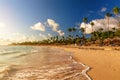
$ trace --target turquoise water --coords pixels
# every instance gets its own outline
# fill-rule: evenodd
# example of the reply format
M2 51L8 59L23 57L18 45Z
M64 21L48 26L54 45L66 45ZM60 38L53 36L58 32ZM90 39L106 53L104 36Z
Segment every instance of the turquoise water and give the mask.
M55 48L46 47L34 46L0 46L0 80L90 80L90 78L84 73L90 68L80 63L75 62L72 58L71 54L61 49Z

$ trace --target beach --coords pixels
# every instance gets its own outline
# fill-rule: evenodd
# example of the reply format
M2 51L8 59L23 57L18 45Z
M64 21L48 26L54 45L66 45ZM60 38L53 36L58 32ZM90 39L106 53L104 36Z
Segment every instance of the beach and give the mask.
M0 46L0 80L92 80L86 75L86 71L90 70L89 69L89 67L81 63L75 61L73 57L72 58L72 53L70 53L62 49L57 48L53 47L41 46Z
M77 61L82 63L90 67L91 68L87 73L89 76L90 78L91 76L92 80L120 80L120 74L119 76L120 70L120 52L119 50L115 50L115 48L113 47L98 47L100 46L96 47L98 46L92 47L72 47L68 46L70 47L66 46L68 47L59 47L61 48L65 50L65 51L72 52L73 54L73 58Z
M24 80L23 77L26 80L26 76L28 79L29 77L33 80L33 79L37 80L44 79L48 80L55 79L59 79L57 78L64 80L64 79L75 80L90 80L89 78L91 78L91 80L118 80L120 79L119 72L120 74L120 51L120 47L111 47L105 46L101 47L97 46L77 46L69 45L55 46L51 45L49 46L44 45L46 46L15 46L1 47L1 50L5 48L6 49L8 49L6 53L6 51L4 52L1 51L0 56L1 54L1 78L2 76L5 77L1 80L9 80L7 79L8 77L11 78L13 80L17 80L18 78L22 78L22 80ZM32 75L35 75L39 77L35 77ZM23 49L24 51L26 53L23 53ZM86 72L87 74L89 76L86 76ZM46 75L46 71L47 69L47 73ZM2 69L3 67L4 69L4 70ZM2 58L3 56L3 60ZM4 65L3 63L4 61ZM6 76L7 74L7 78ZM47 78L46 76L47 74ZM82 78L81 76L82 74Z

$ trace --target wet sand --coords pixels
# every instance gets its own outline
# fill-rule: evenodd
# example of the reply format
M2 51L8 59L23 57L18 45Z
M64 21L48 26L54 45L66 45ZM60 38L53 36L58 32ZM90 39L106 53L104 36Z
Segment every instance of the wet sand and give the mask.
M69 52L72 52L73 54L73 56L75 60L84 64L92 68L86 73L93 79L91 80L120 80L120 74L119 76L120 72L120 52L119 50L115 50L117 47L116 48L112 47L95 47L97 46L93 47L76 47L78 48L67 46L68 47L64 46L65 47L61 46L63 47L58 47L61 48Z

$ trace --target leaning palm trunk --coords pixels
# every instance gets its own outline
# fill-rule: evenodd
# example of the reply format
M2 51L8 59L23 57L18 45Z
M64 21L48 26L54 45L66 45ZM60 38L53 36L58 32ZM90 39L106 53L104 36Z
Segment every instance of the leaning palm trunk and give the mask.
M108 19L108 39L109 37L109 17Z
M107 21L108 25L108 39L109 37L109 18L113 15L109 13L106 13L106 17L108 22Z

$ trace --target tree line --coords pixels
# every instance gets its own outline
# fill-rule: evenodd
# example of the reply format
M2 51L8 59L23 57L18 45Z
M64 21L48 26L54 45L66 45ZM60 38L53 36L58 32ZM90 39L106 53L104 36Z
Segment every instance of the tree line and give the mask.
M66 45L73 44L82 46L83 45L101 45L99 46L105 45L120 46L120 20L118 20L118 24L117 22L118 28L115 27L110 30L110 18L113 14L111 13L106 13L105 18L107 22L107 26L104 26L108 28L107 29L105 32L103 28L100 28L96 31L95 32L93 28L95 24L94 22L90 22L90 23L92 30L90 34L91 36L89 38L85 35L87 34L86 30L87 26L85 25L88 23L88 19L89 18L85 17L81 20L85 23L84 26L86 27L82 28L82 27L78 29L77 29L74 27L69 28L67 29L69 34L68 33L67 37L63 36L62 37L58 36L54 36L48 39L40 41L32 42L28 42L16 43L12 43L12 45L49 45L47 44L52 45L50 44L54 45L52 44L58 45L56 44L62 45ZM116 19L118 19L120 12L120 8L118 7L114 7L112 11L113 11L114 15L115 15ZM82 35L81 37L80 34L74 35L73 33L77 31L80 31Z

